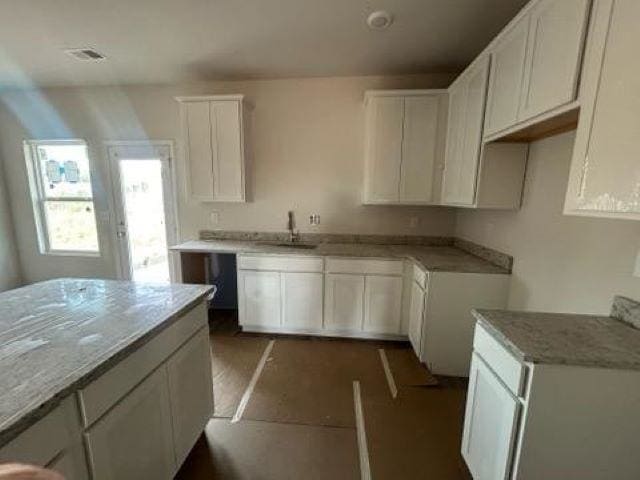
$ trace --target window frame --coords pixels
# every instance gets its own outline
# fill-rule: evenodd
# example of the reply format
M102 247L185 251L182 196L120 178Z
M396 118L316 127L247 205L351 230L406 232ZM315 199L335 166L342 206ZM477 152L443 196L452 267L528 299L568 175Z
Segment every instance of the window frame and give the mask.
M102 256L102 252L95 201L91 155L88 143L82 139L67 139L37 140L32 139L24 141L24 149L30 194L36 229L39 254L53 256L69 256L98 258ZM37 147L46 146L63 146L65 145L85 147L89 168L89 177L91 188L91 197L48 197L44 188L42 171ZM45 206L46 202L92 202L97 242L97 250L52 249L49 240L49 228Z

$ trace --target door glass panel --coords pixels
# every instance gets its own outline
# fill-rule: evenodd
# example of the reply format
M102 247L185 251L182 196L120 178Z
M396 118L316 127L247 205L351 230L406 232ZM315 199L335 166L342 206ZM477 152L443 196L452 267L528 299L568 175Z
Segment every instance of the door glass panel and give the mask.
M132 280L147 282L170 282L166 230L166 224L163 193L162 164L160 160L137 160L121 159L119 163L124 207L127 227L127 239L129 250Z

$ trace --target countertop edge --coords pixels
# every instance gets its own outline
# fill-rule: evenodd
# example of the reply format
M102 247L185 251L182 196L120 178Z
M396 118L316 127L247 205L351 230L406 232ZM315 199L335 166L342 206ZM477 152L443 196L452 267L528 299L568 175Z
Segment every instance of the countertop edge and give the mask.
M592 360L580 359L565 359L555 356L547 358L533 358L529 355L525 353L510 340L484 316L484 312L498 312L503 311L498 309L472 309L472 315L484 328L487 332L510 352L518 362L525 364L538 365L550 365L610 370L623 370L640 372L640 365L634 361L626 361L621 360L613 361ZM602 315L576 314L588 318L602 318ZM626 323L614 317L609 317L612 321L624 324ZM535 313L548 314L548 312L521 312L524 313Z
M42 403L33 406L27 405L25 409L27 413L20 414L7 420L0 428L0 448L6 445L57 407L64 399L73 394L107 371L134 351L140 348L178 320L184 313L191 310L204 300L214 287L207 288L203 285L197 285L207 289L196 295L193 299L170 314L165 320L139 335L134 337L123 347L112 352L107 352L102 360L90 371L83 374L67 386L52 394L50 398Z
M413 255L409 254L369 255L353 255L337 253L325 254L311 250L301 251L266 251L258 246L243 248L227 248L218 246L204 247L191 247L186 245L190 241L170 247L169 250L177 252L196 253L256 254L276 256L324 257L360 258L406 260L410 261L417 265L425 271L433 272L469 273L499 275L511 275L512 272L483 258L478 257L467 251L455 246L448 246L448 248L454 248L467 255L470 255L475 257L491 266L485 270L470 268L472 269L463 269L434 267L425 265ZM439 246L431 246L428 248L442 248ZM206 240L200 240L196 242L206 242ZM412 245L407 247L416 247Z

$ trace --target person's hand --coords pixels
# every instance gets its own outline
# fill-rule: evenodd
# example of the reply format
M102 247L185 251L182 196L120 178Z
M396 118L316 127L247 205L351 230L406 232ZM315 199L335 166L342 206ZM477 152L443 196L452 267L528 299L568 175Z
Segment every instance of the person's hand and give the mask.
M17 464L2 464L0 467L0 480L65 480L62 475L54 471L29 465Z

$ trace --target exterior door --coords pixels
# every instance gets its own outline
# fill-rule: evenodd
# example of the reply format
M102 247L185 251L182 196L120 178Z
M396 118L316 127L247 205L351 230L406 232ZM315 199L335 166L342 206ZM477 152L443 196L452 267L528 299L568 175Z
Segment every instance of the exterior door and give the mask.
M173 258L167 248L177 242L177 227L175 219L175 208L171 167L172 152L170 143L121 143L108 146L114 197L116 232L116 239L120 277L124 279L145 282L168 282L177 277Z

